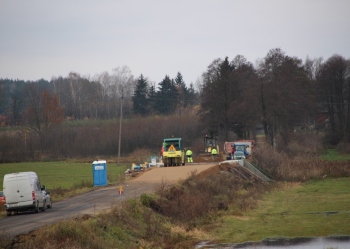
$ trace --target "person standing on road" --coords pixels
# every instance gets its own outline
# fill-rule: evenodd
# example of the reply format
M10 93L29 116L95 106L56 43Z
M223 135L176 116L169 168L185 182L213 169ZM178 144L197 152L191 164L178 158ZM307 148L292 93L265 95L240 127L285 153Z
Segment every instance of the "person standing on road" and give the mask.
M45 185L42 185L41 190L44 197L47 195L45 194L47 194Z
M193 162L192 156L192 152L189 148L186 152L187 161L190 163L191 162Z
M163 160L164 148L164 144L163 143L160 151L160 157L162 163Z
M217 155L217 151L216 148L213 148L211 152L213 161L215 161Z
M231 154L231 160L235 159L234 158L235 146L234 142L231 146L232 147Z

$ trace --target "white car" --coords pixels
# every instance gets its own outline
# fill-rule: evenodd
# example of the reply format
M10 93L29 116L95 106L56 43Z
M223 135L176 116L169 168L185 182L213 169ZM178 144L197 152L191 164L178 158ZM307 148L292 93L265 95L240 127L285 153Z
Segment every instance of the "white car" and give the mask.
M232 159L237 160L246 159L246 158L243 151L238 151L234 152L234 158Z

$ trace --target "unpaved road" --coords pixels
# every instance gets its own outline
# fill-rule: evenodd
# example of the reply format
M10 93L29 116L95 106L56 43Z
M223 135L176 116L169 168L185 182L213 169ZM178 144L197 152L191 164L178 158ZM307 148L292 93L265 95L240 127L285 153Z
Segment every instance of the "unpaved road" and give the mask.
M11 236L27 233L40 227L57 222L61 220L79 216L86 214L96 214L104 210L108 210L119 202L124 198L137 198L143 193L152 193L159 186L163 183L170 185L175 183L181 179L185 179L190 175L193 170L199 173L217 164L218 163L202 163L183 166L160 168L152 168L136 178L127 181L122 184L124 196L120 196L118 192L120 185L116 186L100 187L90 192L80 195L58 202L53 203L53 208L45 211L37 213L31 212L21 213L0 219L0 234L5 234Z

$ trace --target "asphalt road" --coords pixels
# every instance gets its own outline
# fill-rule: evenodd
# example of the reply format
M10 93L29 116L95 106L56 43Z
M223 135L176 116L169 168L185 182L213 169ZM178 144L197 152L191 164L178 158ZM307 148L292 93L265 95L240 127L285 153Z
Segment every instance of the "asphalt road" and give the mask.
M105 210L107 210L116 205L125 198L137 198L143 193L153 193L157 187L164 183L168 185L173 184L181 179L186 179L194 170L198 173L216 165L216 163L200 163L185 166L158 168L154 168L133 179L126 181L122 184L117 186L97 187L92 191L54 203L52 208L40 213L28 212L21 213L0 219L0 233L8 235L12 237L21 234L25 234L31 231L46 225L52 224L62 220L81 216L85 214L93 215ZM123 188L124 195L119 195L119 188L121 185Z

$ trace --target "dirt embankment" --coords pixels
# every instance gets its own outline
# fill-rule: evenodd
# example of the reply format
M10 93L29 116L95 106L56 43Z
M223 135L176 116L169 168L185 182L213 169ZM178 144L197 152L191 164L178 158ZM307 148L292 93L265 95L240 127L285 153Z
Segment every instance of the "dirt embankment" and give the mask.
M173 184L182 179L183 180L187 178L194 172L198 174L208 169L217 165L214 161L210 163L186 164L185 166L165 167L156 168L152 168L143 173L131 180L131 181L135 183L160 184L162 183Z
M198 177L205 178L211 175L217 174L225 172L233 174L235 177L246 180L255 180L259 181L262 180L255 175L246 168L241 166L237 163L232 162L228 161L207 162L202 159L205 162L197 162L201 160L196 157L196 163L190 164L186 164L186 166L164 167L147 169L145 172L141 172L134 176L131 180L133 183L150 184L160 184L164 183L169 184L173 184L180 180L184 180L194 173L198 175Z

